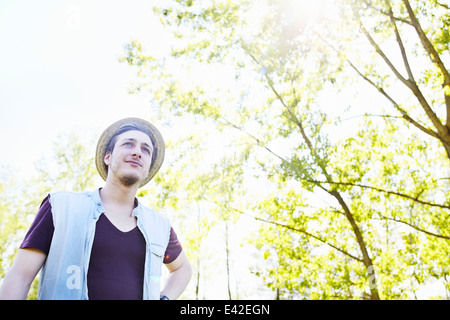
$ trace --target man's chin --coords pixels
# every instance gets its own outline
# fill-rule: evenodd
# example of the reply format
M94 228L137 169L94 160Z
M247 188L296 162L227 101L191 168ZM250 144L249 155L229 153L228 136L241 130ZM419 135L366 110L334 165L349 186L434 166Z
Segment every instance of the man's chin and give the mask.
M120 177L120 180L122 184L128 187L130 187L140 183L141 182L141 178L139 176L130 174L128 175L124 175Z

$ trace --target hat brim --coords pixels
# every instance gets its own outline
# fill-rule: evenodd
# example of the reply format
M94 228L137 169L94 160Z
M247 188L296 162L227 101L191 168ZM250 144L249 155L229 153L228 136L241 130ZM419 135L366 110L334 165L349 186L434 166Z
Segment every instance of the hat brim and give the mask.
M154 150L153 162L150 167L148 175L141 183L139 187L141 187L148 183L156 174L159 170L164 160L165 150L165 144L162 136L158 129L150 123L140 118L125 118L114 123L105 130L100 137L97 144L95 161L97 169L101 177L106 181L107 175L107 167L104 161L104 156L109 143L116 132L122 127L127 125L131 125L136 122L146 127L152 135L152 139Z

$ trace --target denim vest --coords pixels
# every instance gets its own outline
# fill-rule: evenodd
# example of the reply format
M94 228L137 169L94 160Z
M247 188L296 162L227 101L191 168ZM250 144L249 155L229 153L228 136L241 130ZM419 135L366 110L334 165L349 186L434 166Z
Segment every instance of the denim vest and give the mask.
M41 271L37 298L51 300L57 299L68 300L88 300L87 278L90 256L96 228L96 223L100 215L105 211L99 195L99 189L92 192L77 193L67 192L58 192L50 195L54 228L54 232L49 252ZM143 295L144 300L160 298L160 285L162 264L166 248L169 241L171 227L168 218L157 212L145 207L139 203L132 214L137 220L137 225L146 240L146 253L145 257Z

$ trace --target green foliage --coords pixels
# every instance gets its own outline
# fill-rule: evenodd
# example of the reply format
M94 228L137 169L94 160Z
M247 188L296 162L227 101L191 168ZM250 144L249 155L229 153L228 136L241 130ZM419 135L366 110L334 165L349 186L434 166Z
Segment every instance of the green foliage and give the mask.
M14 201L19 194L18 182L14 179L10 168L3 166L1 168L2 174L0 184L0 219L1 223L0 228L0 277L4 277L7 269L12 258L16 252L15 246L20 239L20 233L24 231L25 225L26 214L23 209L27 200L23 199Z
M55 141L53 154L43 157L36 165L36 175L25 181L18 181L13 178L13 168L1 167L0 194L0 276L2 279L10 268L20 245L43 200L48 193L62 190L75 191L85 191L93 189L95 179L98 175L95 168L93 146L92 142L84 141L74 133L59 136ZM37 299L38 276L29 290L28 299Z
M136 42L125 54L134 58L127 60L144 80L134 89L150 91L157 111L166 118L194 117L197 126L209 128L173 145L174 152L179 155L163 180L166 204L179 208L179 201L211 204L211 213L227 219L234 214L250 214L262 223L260 230L248 240L259 250L264 263L253 270L272 289L285 296L314 299L406 298L414 295L420 286L438 279L448 284L447 268L449 243L448 154L442 121L445 113L441 107L448 95L445 74L426 42L426 36L440 55L448 57L448 8L437 1L419 1L413 11L426 35L421 34L417 22L412 20L406 1L364 1L342 0L321 4L320 15L305 15L309 8L299 6L293 1L169 1L155 8L155 12L178 39L171 56L160 60L152 57ZM331 91L338 93L354 86L361 103L340 111L338 103L324 103L323 98ZM364 96L362 81L378 91L393 107L386 115L388 105L374 106ZM341 118L350 111L367 114L350 125ZM202 80L196 76L203 66L218 72L202 73ZM224 145L232 146L232 157L227 156ZM348 135L337 135L349 127L353 127ZM224 152L216 152L219 144ZM212 147L211 140L220 141ZM186 142L192 149L186 150Z
M68 190L76 192L89 190L95 187L94 180L97 175L94 158L95 154L93 149L95 145L94 141L82 141L81 138L74 133L70 133L65 136L60 136L56 139L54 147L54 154L52 154L50 159L43 157L36 165L37 176L34 183L42 185L43 190L40 190L43 194L57 190ZM41 182L45 180L45 185Z

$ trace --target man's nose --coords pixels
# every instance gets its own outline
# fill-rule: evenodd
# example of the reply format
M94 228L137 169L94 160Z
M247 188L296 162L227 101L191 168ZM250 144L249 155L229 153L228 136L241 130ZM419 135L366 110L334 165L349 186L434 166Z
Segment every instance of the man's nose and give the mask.
M140 150L136 148L135 148L132 153L132 156L135 157L141 158L142 156L142 154Z

